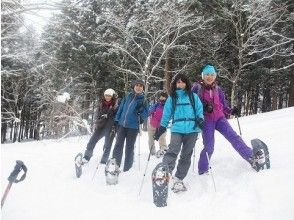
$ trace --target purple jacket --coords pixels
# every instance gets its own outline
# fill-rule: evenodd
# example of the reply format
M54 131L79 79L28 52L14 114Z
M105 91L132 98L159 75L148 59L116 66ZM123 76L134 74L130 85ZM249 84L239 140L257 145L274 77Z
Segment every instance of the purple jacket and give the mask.
M158 102L150 106L148 113L148 114L150 117L150 123L152 127L156 128L160 127L160 122L163 114L164 102Z
M208 103L213 103L213 111L214 112L210 113L205 112L204 114L205 120L212 121L217 121L221 118L225 117L229 117L230 113L231 113L231 109L229 105L227 100L225 98L223 90L218 86L216 84L214 87L210 88L205 88L205 86L201 83L197 83L197 82L193 84L192 88L192 92L196 93L200 98L203 104Z

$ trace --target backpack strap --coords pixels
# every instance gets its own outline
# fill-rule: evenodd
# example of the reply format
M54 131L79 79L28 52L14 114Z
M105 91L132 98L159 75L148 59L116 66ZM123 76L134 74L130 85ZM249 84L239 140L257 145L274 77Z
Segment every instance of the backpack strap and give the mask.
M195 99L192 92L188 92L190 93L188 94L190 103L186 103L178 104L176 102L176 98L175 96L171 96L172 98L172 124L176 123L174 122L187 121L193 121L195 122L194 129L195 129L197 125L196 118L197 120L196 115ZM192 105L192 106L194 113L194 118L180 118L175 120L174 117L175 110L177 105Z

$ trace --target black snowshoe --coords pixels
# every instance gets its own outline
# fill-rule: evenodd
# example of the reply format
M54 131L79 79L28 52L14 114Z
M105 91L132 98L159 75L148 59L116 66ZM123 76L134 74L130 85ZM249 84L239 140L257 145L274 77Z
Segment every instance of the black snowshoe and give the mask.
M120 172L119 167L116 162L115 158L111 158L113 159L109 159L106 164L105 169L106 184L109 185L114 185L118 184L118 177Z
M266 169L270 169L270 164L269 153L267 145L259 139L252 139L251 142L253 149L253 155L250 162L253 169L254 169L258 172L261 170Z
M159 163L155 168L152 173L152 178L153 198L153 203L158 207L163 207L167 206L168 191L169 177L169 171L168 166L164 163Z
M80 177L82 174L82 167L83 163L82 161L83 155L82 153L78 153L75 158L75 165L76 177L79 178L80 178Z

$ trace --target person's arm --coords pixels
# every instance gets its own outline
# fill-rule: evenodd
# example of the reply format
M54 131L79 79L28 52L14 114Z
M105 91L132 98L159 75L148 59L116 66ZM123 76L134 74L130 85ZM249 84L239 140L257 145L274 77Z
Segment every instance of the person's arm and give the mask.
M170 120L172 116L172 100L171 96L169 96L166 101L164 106L162 119L161 120L160 125L166 128L167 127Z

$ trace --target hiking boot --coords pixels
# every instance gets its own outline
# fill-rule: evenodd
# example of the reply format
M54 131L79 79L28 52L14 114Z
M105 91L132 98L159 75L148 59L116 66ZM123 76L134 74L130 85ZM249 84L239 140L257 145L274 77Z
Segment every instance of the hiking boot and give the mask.
M166 150L158 150L156 153L156 157L159 158L163 157L166 152Z
M84 165L88 163L90 159L88 156L84 156L80 162L81 162L81 165Z
M182 180L181 180L176 177L173 178L174 182L173 185L171 189L174 193L182 192L187 191L187 189Z
M266 161L265 159L265 155L263 151L264 150L258 150L249 160L250 165L251 163L252 168L256 170L258 172L261 168L262 167L263 167Z

